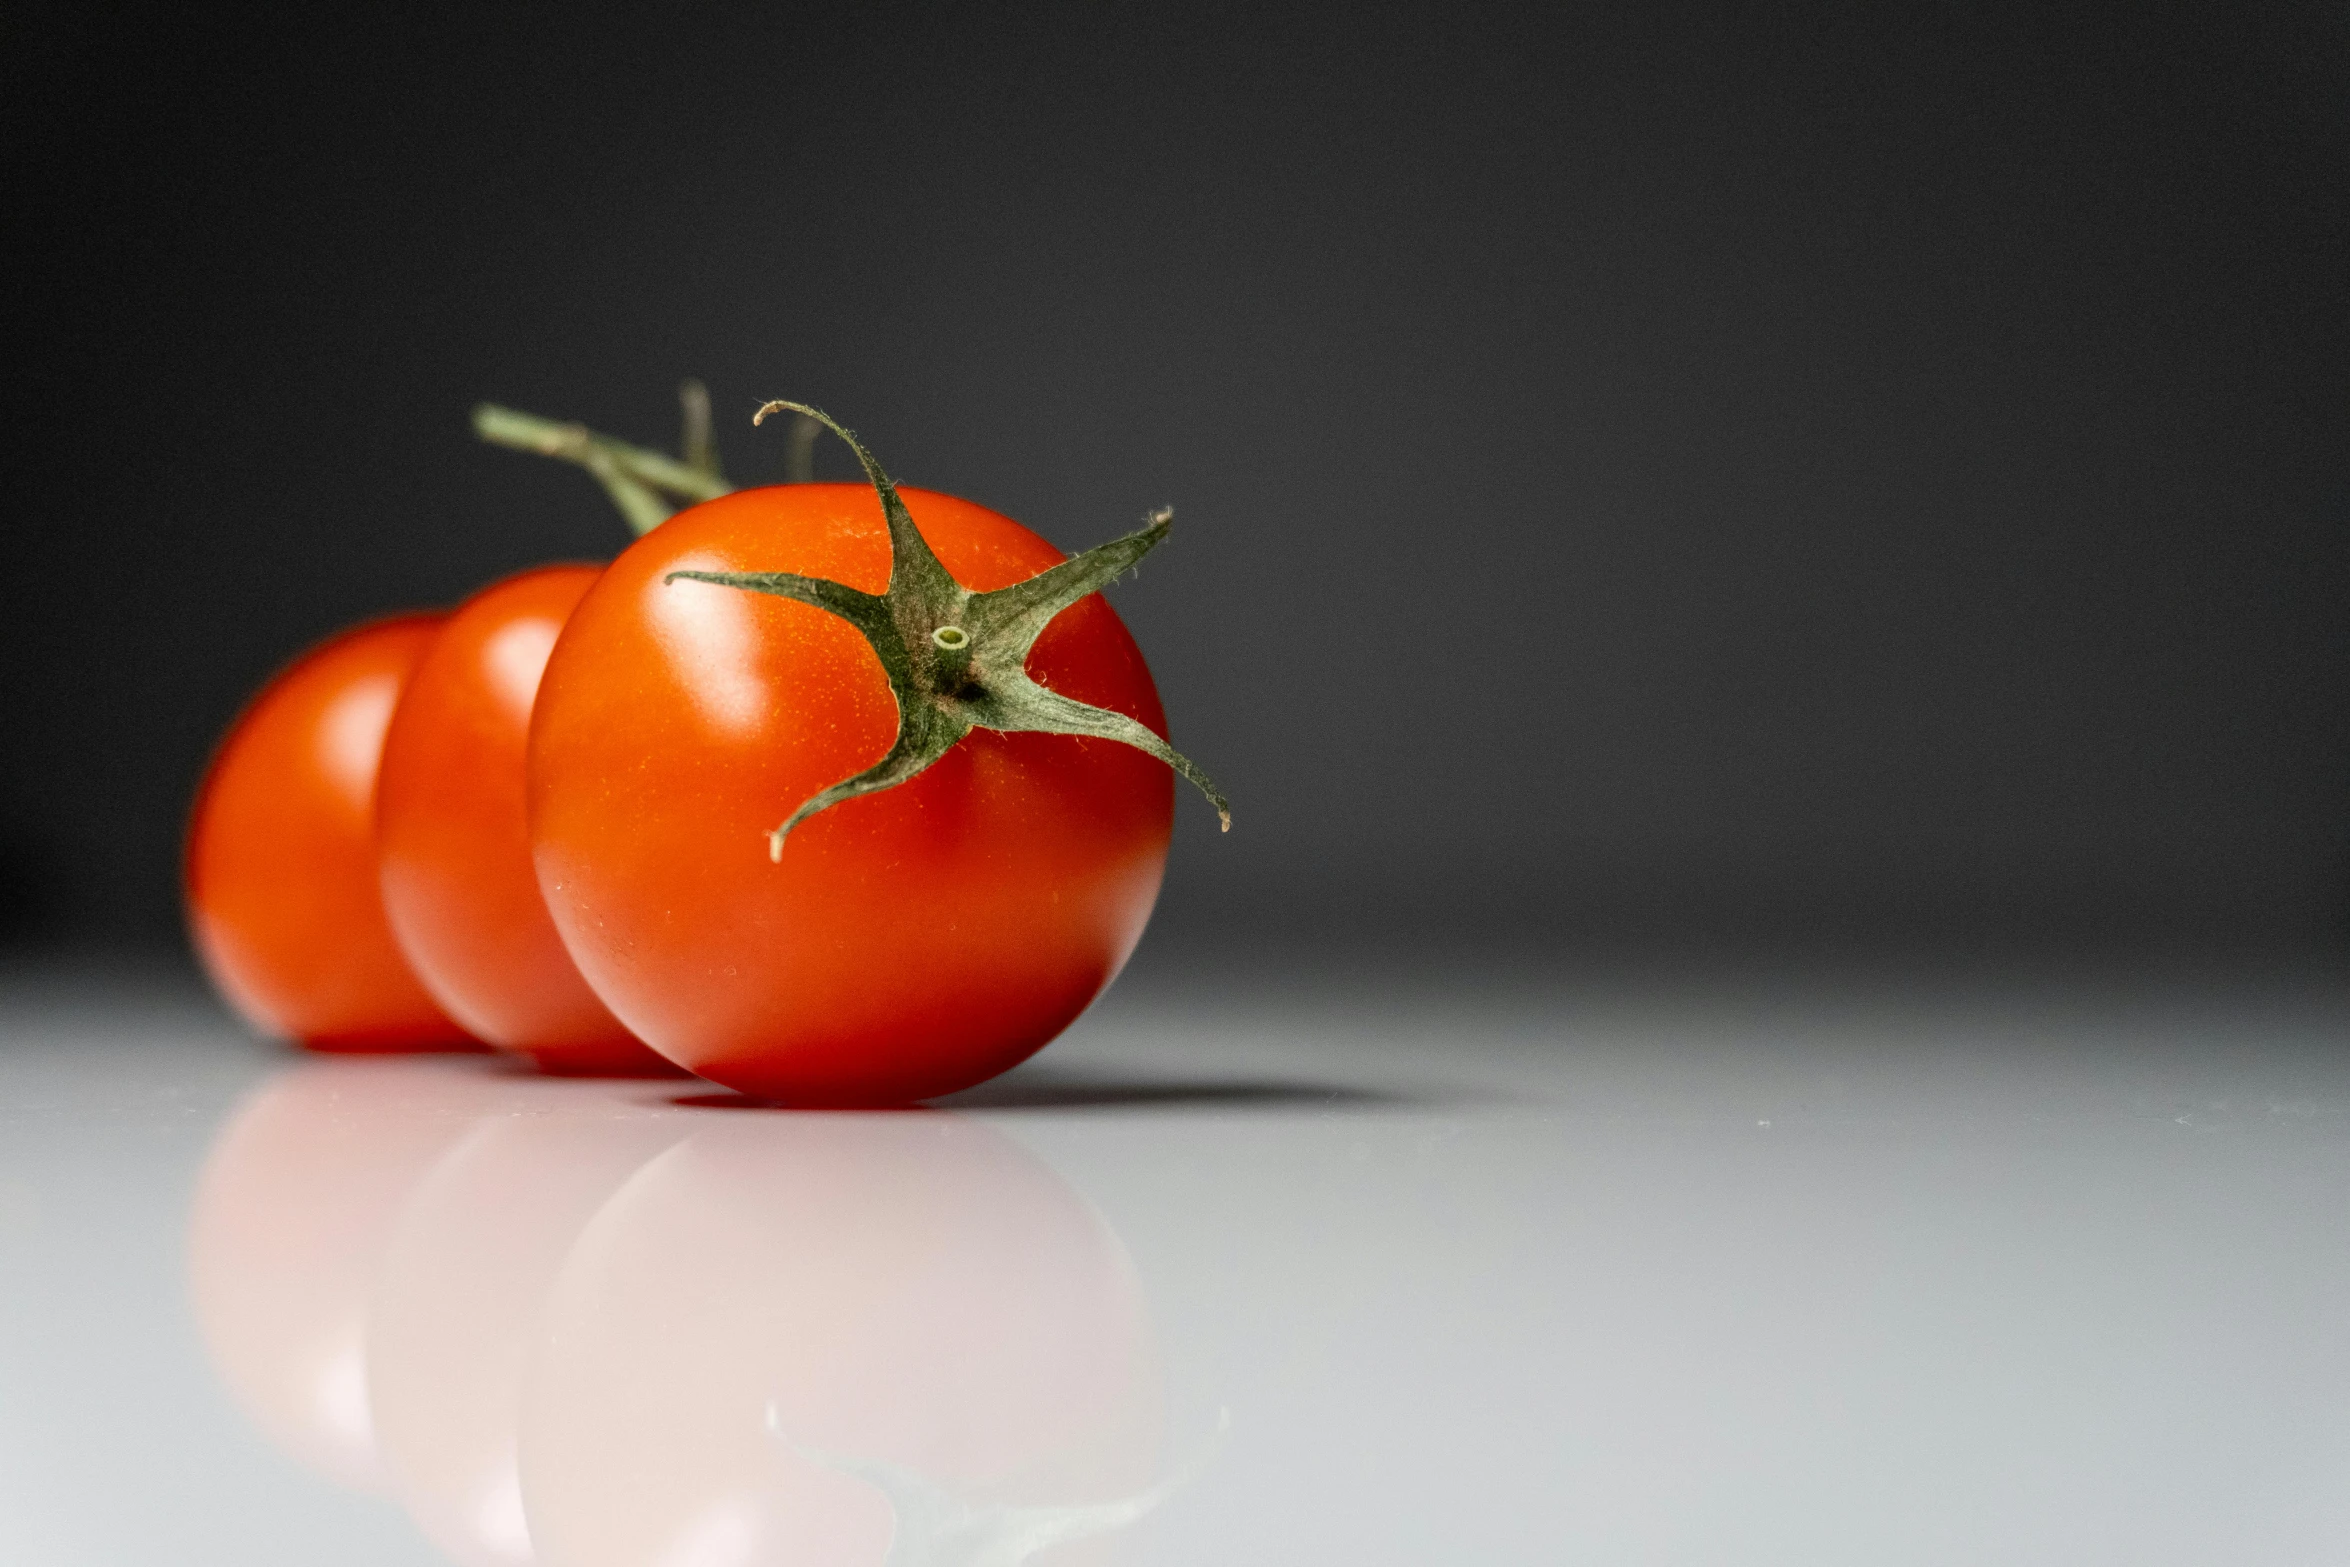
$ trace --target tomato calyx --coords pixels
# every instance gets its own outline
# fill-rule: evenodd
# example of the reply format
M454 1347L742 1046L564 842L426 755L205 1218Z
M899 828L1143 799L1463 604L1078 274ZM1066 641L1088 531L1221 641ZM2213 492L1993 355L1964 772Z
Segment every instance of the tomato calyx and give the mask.
M805 800L767 836L770 860L780 861L786 836L802 821L834 804L901 785L930 767L975 727L1003 733L1034 732L1113 740L1155 756L1197 787L1217 809L1223 830L1230 828L1229 804L1200 769L1133 718L1058 694L1029 678L1024 663L1035 641L1058 613L1110 584L1168 536L1172 509L1154 511L1145 527L1006 588L975 594L953 579L918 530L887 473L854 435L823 412L807 405L777 400L762 407L754 422L786 410L830 430L851 448L879 496L893 551L887 591L874 595L831 580L784 573L677 571L662 578L665 585L691 581L790 599L831 613L863 633L879 660L899 711L899 730L890 750L873 766Z

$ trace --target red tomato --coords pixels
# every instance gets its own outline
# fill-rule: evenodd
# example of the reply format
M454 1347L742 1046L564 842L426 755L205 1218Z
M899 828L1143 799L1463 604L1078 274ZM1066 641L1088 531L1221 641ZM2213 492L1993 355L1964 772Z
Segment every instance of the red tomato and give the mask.
M1138 939L1160 886L1173 813L1173 775L1153 757L1120 743L975 730L911 783L825 809L794 827L779 864L768 860L768 832L803 800L873 764L894 742L898 712L874 652L853 626L809 605L704 582L662 583L676 569L802 573L880 592L892 559L876 493L862 484L799 484L737 492L679 514L624 552L583 599L553 650L533 719L529 763L531 832L540 884L574 960L612 1011L664 1056L733 1089L801 1104L898 1103L948 1093L1006 1070L1050 1041L1110 982ZM1166 732L1149 669L1120 620L1097 594L1065 610L1037 640L1026 667L1041 684ZM1019 582L1062 561L1062 553L1009 518L953 496L905 488L904 503L945 568L979 592Z
M225 737L196 796L185 863L185 891L194 943L216 986L254 1029L322 1050L392 1050L473 1045L419 984L396 945L378 893L372 832L375 783L385 730L407 676L442 617L422 613L384 620L342 633L313 649L265 686Z
M445 1009L484 1041L531 1056L544 1070L574 1073L640 1073L675 1069L636 1040L591 992L566 953L542 899L532 866L525 819L524 760L530 712L547 656L571 611L599 574L596 566L564 565L528 570L485 589L458 609L427 648L408 682L385 739L376 806L376 841L383 902L395 936L420 980Z

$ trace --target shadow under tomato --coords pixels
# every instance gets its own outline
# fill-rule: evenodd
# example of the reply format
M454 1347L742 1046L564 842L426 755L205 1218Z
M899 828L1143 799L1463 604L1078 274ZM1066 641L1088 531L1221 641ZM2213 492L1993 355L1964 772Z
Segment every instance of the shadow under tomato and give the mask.
M1285 1079L1225 1078L1176 1078L1125 1074L1099 1068L1069 1069L1030 1067L925 1104L895 1107L909 1112L934 1107L957 1110L1068 1110L1138 1108L1223 1108L1260 1107L1270 1109L1408 1107L1431 1102L1422 1096L1345 1085ZM684 1108L735 1111L790 1111L808 1108L721 1090L680 1096L665 1102Z
M1426 1102L1418 1096L1352 1085L1279 1078L1178 1078L1125 1074L1099 1068L1071 1069L1037 1068L1016 1072L936 1101L941 1106L963 1109L1042 1109L1236 1107L1279 1109L1402 1107Z
M924 1111L928 1107L920 1104L863 1106L799 1105L715 1088L711 1091L678 1096L662 1102L682 1108L727 1111L815 1113L883 1114Z

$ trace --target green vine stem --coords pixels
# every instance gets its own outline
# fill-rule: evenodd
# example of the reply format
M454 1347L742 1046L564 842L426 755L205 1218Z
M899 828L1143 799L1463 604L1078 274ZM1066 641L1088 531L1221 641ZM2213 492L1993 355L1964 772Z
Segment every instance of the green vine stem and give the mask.
M972 729L1060 734L1117 741L1157 757L1198 788L1216 808L1223 831L1230 828L1229 804L1203 772L1141 723L1123 714L1074 700L1035 682L1025 671L1026 655L1047 625L1065 609L1107 586L1168 537L1173 513L1165 507L1151 514L1144 528L1003 589L975 594L953 579L919 532L887 473L851 432L811 405L777 401L763 406L753 423L787 410L830 430L851 448L879 497L891 542L892 570L885 593L874 595L834 581L788 573L672 572L664 585L692 581L791 599L836 615L864 634L881 664L899 711L899 731L889 751L870 768L805 800L767 837L770 859L780 862L787 835L798 823L830 806L906 783L939 760Z
M795 414L789 433L786 463L786 483L814 483L814 448L823 426L808 416ZM754 424L762 421L755 416Z
M471 417L475 433L486 442L574 463L595 477L636 534L646 534L676 512L671 499L691 505L733 492L734 487L723 475L712 431L710 396L705 384L691 378L680 385L682 436L680 458L617 440L574 422L558 421L488 403L477 405ZM786 483L813 481L813 444L821 426L805 416L795 419L788 450Z
M711 400L706 385L697 379L688 378L679 388L682 420L681 453L687 466L719 483L724 483L712 430Z
M596 478L635 532L644 535L675 512L665 495L690 503L714 499L733 490L718 470L715 446L708 439L707 392L691 381L680 395L685 411L688 461L597 434L581 424L551 420L485 402L473 411L473 429L486 442L576 463ZM696 400L700 405L700 451L696 452Z

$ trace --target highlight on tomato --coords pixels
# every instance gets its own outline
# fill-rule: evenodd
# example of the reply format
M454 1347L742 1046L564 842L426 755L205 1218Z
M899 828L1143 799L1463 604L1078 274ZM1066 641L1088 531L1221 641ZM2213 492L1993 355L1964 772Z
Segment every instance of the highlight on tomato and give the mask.
M373 833L374 793L385 732L409 674L442 620L438 615L411 613L348 630L311 649L269 682L234 722L211 761L193 807L184 863L184 889L192 942L217 989L254 1030L328 1052L478 1047L418 981L396 943L378 892Z
M1109 984L1136 944L1159 890L1173 815L1171 767L1226 809L1203 774L1167 744L1167 723L1143 656L1099 591L1166 537L1172 514L1159 511L1140 531L1071 559L1001 513L936 491L899 487L856 439L812 407L775 403L838 433L865 467L868 485L794 483L724 494L668 519L629 548L585 594L554 645L536 700L528 750L529 827L539 882L556 927L591 988L638 1037L684 1067L737 1091L800 1105L896 1104L950 1093L1006 1070L1050 1042Z

